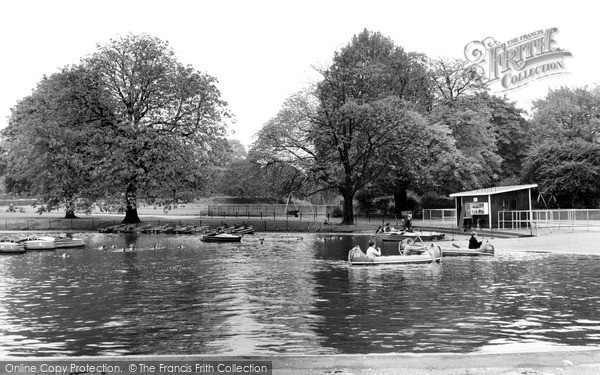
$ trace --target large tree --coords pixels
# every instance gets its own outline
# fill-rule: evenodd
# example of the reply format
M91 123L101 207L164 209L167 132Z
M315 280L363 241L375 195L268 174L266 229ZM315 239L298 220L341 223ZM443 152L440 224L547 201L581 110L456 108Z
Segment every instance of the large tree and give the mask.
M147 200L162 203L192 198L204 185L211 167L220 160L228 148L223 121L229 114L216 86L216 79L178 61L168 43L152 36L130 34L98 47L98 51L85 59L77 69L79 73L69 84L69 101L60 100L51 92L45 93L49 101L61 102L67 112L82 117L77 119L76 137L81 137L89 153L82 157L78 150L66 147L64 155L77 156L82 164L76 169L90 171L79 187L95 187L94 191L102 191L103 202L120 199L125 209L124 223L140 222L137 212L138 195ZM61 111L53 112L55 126L62 129L72 118L61 118ZM26 112L15 121L16 129L34 122ZM49 143L60 142L61 132L48 132ZM43 128L46 124L46 118L42 116L39 121ZM40 135L34 135L33 140L39 140Z
M538 145L531 150L525 162L524 178L537 183L539 191L553 196L562 208L600 208L600 202L600 160L600 144L585 141L581 139L563 141L551 140Z
M481 96L475 95L469 95L450 100L444 100L434 107L429 116L430 122L448 126L456 142L456 146L464 156L468 168L471 172L462 183L464 188L469 189L489 186L500 180L502 159L498 154L498 134L492 120L492 110Z
M225 130L222 120L227 116L226 104L220 97L215 78L180 63L166 41L146 35L129 35L111 41L84 61L85 66L97 75L105 91L111 99L119 131L118 141L122 151L118 160L113 160L105 172L114 178L113 185L124 193L126 217L123 222L137 222L137 198L140 191L148 198L169 197L175 200L194 191L202 186L204 176L203 172L210 163L214 163L228 146L224 138Z
M572 140L579 139L589 142L600 143L600 87L589 88L585 87L573 88L562 87L558 89L550 90L545 98L534 101L533 105L532 128L532 137L537 143L552 139Z
M2 133L6 146L6 150L3 156L6 167L5 173L7 190L16 194L25 194L37 196L47 203L47 208L52 209L62 205L65 209L67 218L75 217L75 210L84 203L89 209L89 203L98 196L99 190L91 183L94 168L90 162L96 153L95 147L90 141L94 136L95 129L101 128L100 119L78 100L78 82L85 73L81 68L71 67L43 79L32 93L23 99L13 108L8 127Z
M353 198L357 192L375 181L387 169L390 150L396 147L398 131L411 117L411 113L428 110L431 106L430 77L426 70L425 57L419 54L408 53L394 44L392 40L380 34L365 30L353 38L350 43L335 54L331 66L321 71L323 78L316 86L314 91L304 95L296 95L287 100L278 115L261 130L257 144L273 151L272 155L280 160L292 162L314 180L320 183L321 188L337 191L344 199L343 224L354 223Z
M532 119L532 136L535 146L530 149L526 158L523 179L529 181L538 183L540 192L553 195L562 207L598 208L600 201L600 191L597 186L600 175L600 88L564 88L550 90L545 98L535 101Z
M455 140L450 129L447 125L439 123L431 123L422 115L413 113L402 125L398 130L397 142L395 146L390 152L386 170L376 182L383 195L391 193L394 199L396 215L400 215L401 211L411 209L407 205L407 191L411 190L419 194L430 193L444 195L458 191L463 188L463 181L468 180L471 173L467 158L457 149Z
M515 103L510 101L505 97L492 96L487 93L480 93L478 97L491 111L491 116L490 121L493 127L496 137L497 154L502 158L500 169L499 177L502 182L509 184L517 182L520 177L523 166L523 162L531 145L531 124L525 117L525 111L517 107Z

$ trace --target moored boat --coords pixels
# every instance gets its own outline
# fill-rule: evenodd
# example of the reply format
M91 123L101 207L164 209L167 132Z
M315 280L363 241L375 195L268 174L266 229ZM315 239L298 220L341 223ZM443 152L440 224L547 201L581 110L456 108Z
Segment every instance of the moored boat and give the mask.
M442 254L441 252L441 248L432 244L426 251L421 254L415 255L402 255L380 256L370 258L364 253L358 245L351 249L348 255L348 261L353 265L373 265L396 264L424 264L436 262L440 263Z
M0 239L0 254L15 254L27 252L23 244L13 240L6 237L4 237Z
M53 237L42 237L30 236L17 242L21 242L26 250L54 250L56 247L54 242L55 238Z
M453 243L453 248L442 248L442 256L494 256L495 252L494 246L487 242L478 249L473 249L463 248L454 244Z
M405 239L409 239L427 241L444 240L445 234L440 232L420 231L409 232L407 231L393 231L391 232L384 232L382 235L382 241L388 241L397 242L401 241Z
M235 235L227 233L221 233L217 234L214 234L206 235L201 238L201 241L206 242L240 242L241 240L241 236L239 235Z
M56 248L66 248L81 247L86 245L82 239L65 236L59 236L54 239L54 243Z
M254 234L255 232L255 230L253 226L241 226L243 227L238 227L233 229L231 232L233 234Z

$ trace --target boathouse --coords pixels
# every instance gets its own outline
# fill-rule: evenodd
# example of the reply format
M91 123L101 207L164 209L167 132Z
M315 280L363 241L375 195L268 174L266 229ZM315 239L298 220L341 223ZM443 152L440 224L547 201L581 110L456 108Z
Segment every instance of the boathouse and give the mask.
M532 203L532 190L539 186L536 184L523 185L501 186L449 194L455 199L457 226L467 229L474 228L498 228L498 211L529 211L528 217L531 217Z

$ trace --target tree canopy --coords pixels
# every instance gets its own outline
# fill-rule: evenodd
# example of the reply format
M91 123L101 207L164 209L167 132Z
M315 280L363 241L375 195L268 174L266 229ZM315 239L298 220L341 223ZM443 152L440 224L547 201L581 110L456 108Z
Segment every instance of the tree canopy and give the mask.
M600 177L600 92L599 88L589 89L585 87L572 89L564 87L554 90L550 90L545 98L535 101L532 119L532 137L535 141L533 146L527 151L523 178L537 183L541 192L555 197L560 206L566 208L600 208L600 190L597 183Z
M477 76L470 73L467 64L459 60L430 60L421 54L407 52L381 33L364 30L333 55L331 66L320 71L322 78L313 88L292 96L285 101L280 112L262 128L254 147L268 151L271 158L294 165L323 189L336 190L344 199L344 223L353 223L353 199L357 191L375 189L381 194L392 194L396 199L396 210L401 211L407 188L422 194L436 192L443 195L464 189L479 188L518 178L525 150L528 146L527 123L521 110L504 98L490 96Z
M563 208L595 208L600 207L600 165L600 144L590 142L580 139L558 142L554 140L543 143L530 151L526 161L525 176L539 185L540 192L551 194L556 200L559 206Z
M280 161L293 163L324 189L335 189L344 199L343 223L349 224L354 222L353 199L356 192L371 185L387 171L392 150L404 145L402 127L413 120L419 110L427 110L431 105L431 96L428 73L423 55L407 53L383 35L365 30L334 55L331 67L321 71L323 78L313 91L293 96L285 102L281 111L261 130L255 147L271 150Z
M17 144L29 145L29 156L42 152L52 156L42 160L50 161L59 156L77 161L72 163L55 163L57 170L49 170L48 165L41 161L9 172L9 177L16 180L28 177L29 184L39 190L35 192L66 198L67 192L51 192L49 187L34 180L42 172L58 180L74 173L65 169L70 165L78 172L89 172L75 183L80 196L99 202L121 201L126 213L124 222L138 222L137 203L139 193L145 199L157 202L174 202L194 196L206 183L207 171L222 160L228 148L224 119L229 116L226 103L221 99L215 78L179 62L167 42L145 34L139 35L131 34L98 46L98 51L83 59L79 65L52 76L53 90L44 89L48 84L41 83L31 96L21 101L13 111L9 128L5 133L8 158L14 159L20 151ZM44 103L43 110L28 110L40 101ZM49 146L38 147L45 138ZM44 134L39 132L38 128L49 130Z

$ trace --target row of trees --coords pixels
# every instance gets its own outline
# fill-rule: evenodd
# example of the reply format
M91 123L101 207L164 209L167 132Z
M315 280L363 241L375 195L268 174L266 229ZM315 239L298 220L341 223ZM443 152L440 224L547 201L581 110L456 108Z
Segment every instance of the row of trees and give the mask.
M321 70L323 79L313 87L292 96L284 102L281 111L262 128L249 154L256 166L288 166L301 175L313 192L319 189L334 190L344 198L344 223L354 223L353 202L358 192L368 191L373 195L391 195L395 197L397 211L405 208L408 188L422 193L433 191L442 194L489 185L514 178L521 165L523 150L528 141L528 130L520 109L508 101L488 95L478 79L470 75L462 62L430 61L425 55L407 52L382 35L365 30L334 55L332 66Z
M600 188L597 183L600 171L598 130L600 97L597 89L561 89L549 92L548 97L535 102L533 116L527 119L524 111L505 98L490 95L477 75L470 71L465 62L459 60L429 59L421 54L407 52L379 33L365 30L334 55L332 65L320 71L322 78L315 86L293 95L284 102L279 113L262 128L246 159L230 166L228 174L243 169L245 174L257 176L258 171L278 171L290 185L273 187L280 195L292 192L305 196L323 190L334 191L344 198L343 223L354 222L353 201L358 197L393 196L397 212L407 209L407 191L445 196L449 193L497 185L534 182L539 184L541 192L548 193L564 206L599 207ZM270 185L257 178L262 190ZM227 191L236 188L236 183L222 187Z
M600 187L597 183L600 173L600 93L598 89L557 89L536 102L530 118L512 102L489 94L478 76L461 60L431 59L422 54L407 52L382 34L365 30L334 54L331 65L319 70L323 78L313 86L287 98L278 114L264 125L247 154L239 142L227 142L225 122L230 114L216 87L216 79L179 62L166 42L147 35L131 35L108 42L78 64L43 79L36 88L13 108L9 125L2 133L0 168L9 192L36 195L53 207L64 206L69 216L82 207L122 207L125 212L125 222L137 222L137 199L168 205L213 192L242 197L336 195L344 200L343 223L354 223L354 199L392 195L397 212L407 208L407 191L445 196L453 192L496 185L537 182L541 192L553 195L562 206L599 207Z
M95 204L101 208L120 206L125 212L125 222L138 222L137 207L139 195L147 201L165 204L195 197L207 184L207 172L222 162L228 149L224 121L229 115L226 104L220 97L215 78L180 63L167 43L155 37L132 34L99 46L97 52L83 59L79 65L66 67L59 72L43 78L36 88L13 108L8 127L2 131L2 170L7 190L11 193L36 195L49 204L49 208L65 206L68 217L74 215L76 209L86 209Z

